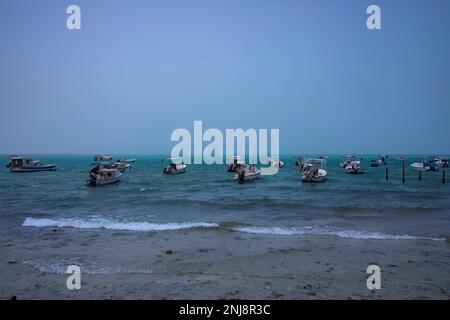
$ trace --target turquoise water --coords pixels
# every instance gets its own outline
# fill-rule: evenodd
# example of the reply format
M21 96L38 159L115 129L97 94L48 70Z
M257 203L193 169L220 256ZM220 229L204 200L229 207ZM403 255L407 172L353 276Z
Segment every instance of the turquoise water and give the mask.
M179 229L216 228L240 232L289 236L300 236L304 234L337 236L358 239L386 239L405 240L418 239L443 240L449 236L450 224L450 183L442 184L442 172L424 172L422 181L418 181L418 173L408 167L410 163L423 160L424 156L408 156L405 185L401 180L401 163L391 156L389 160L389 181L385 181L385 167L371 168L368 162L378 156L363 155L366 173L361 175L350 175L338 166L341 156L329 156L327 164L329 174L327 182L314 184L301 183L299 170L294 166L295 159L291 156L282 156L285 165L276 176L264 176L254 182L239 184L233 181L233 173L227 173L225 165L190 165L186 174L167 176L161 173L161 156L127 155L137 159L131 170L124 173L120 183L94 188L85 186L93 156L52 156L36 155L32 158L46 163L58 163L57 172L10 173L5 166L8 162L8 156L0 156L0 217L2 234L19 233L25 228L69 227L82 233L84 229L98 229L129 230L133 232L163 232Z

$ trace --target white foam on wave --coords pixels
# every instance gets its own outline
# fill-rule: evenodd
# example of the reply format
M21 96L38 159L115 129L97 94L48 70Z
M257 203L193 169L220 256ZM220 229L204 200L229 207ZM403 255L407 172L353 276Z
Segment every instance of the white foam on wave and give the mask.
M28 261L23 261L23 263L31 266L44 273L65 274L68 266L71 265L76 265L80 267L82 273L89 274L150 274L154 272L152 270L144 269L132 269L121 266L104 266L93 263L84 263L69 261L67 263L59 262L57 263L45 262L41 260L26 260Z
M424 240L443 241L446 239L439 238L425 237L406 235L387 234L383 233L366 231L344 230L340 230L328 227L259 227L252 226L248 227L236 227L232 229L235 231L256 234L281 235L284 236L307 235L318 235L335 236L343 238L363 239L372 240Z
M88 229L105 229L127 231L164 231L197 228L207 228L218 227L219 225L215 223L199 222L168 223L131 222L122 222L104 218L88 219L85 220L73 218L59 219L37 218L31 218L27 217L21 226L30 227L54 227L65 228Z

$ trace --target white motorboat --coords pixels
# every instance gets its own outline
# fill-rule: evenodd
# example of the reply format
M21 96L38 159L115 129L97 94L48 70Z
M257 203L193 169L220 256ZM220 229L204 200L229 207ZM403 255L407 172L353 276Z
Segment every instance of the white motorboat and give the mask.
M120 159L115 162L117 163L122 163L131 164L135 162L137 160L135 159L128 159L122 160Z
M118 162L120 161L113 163L111 167L117 169L121 172L123 173L124 172L129 168L131 167L131 164L123 162Z
M350 163L354 161L358 161L357 157L353 155L346 155L342 157L342 161L339 163L339 167L343 168L345 169Z
M326 180L328 173L326 169L326 159L306 159L304 162L302 170L302 182L323 182Z
M186 172L187 165L183 162L181 158L167 158L169 159L165 159L168 163L168 165L164 167L164 159L163 161L162 159L163 173L166 174L181 174Z
M11 172L25 172L48 171L52 171L56 170L56 164L47 164L43 165L40 161L36 161L30 158L18 157L19 156L14 156L10 158L10 163L7 167L9 168Z
M439 171L439 166L435 160L427 159L429 160L422 161L424 162L412 163L411 166L412 168L419 171Z
M246 166L239 169L234 177L234 180L236 180L239 182L250 181L259 178L261 175L261 170L259 169L254 166L248 167L250 166Z
M276 168L280 168L284 167L284 162L280 160L273 160L271 158L268 162L269 165L270 163L270 166Z
M354 160L347 163L345 167L346 172L350 174L360 174L364 173L364 169L361 163L362 162L358 160Z
M107 168L104 166L99 164L90 170L89 176L88 185L94 186L98 186L115 183L119 181L122 174L118 169L111 168Z
M236 172L240 169L245 167L246 166L245 162L241 157L237 156L233 157L228 158L227 171L228 172Z

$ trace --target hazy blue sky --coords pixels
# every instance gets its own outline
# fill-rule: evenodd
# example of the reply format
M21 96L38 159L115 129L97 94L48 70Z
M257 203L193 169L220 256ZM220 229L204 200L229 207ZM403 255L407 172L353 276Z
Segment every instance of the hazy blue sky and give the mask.
M192 128L194 120L203 120L205 128L280 128L281 153L449 153L450 93L450 1L441 0L403 1L246 0L70 1L45 1L1 0L0 6L0 153L168 153L174 144L170 140L171 131L179 127ZM69 4L80 5L82 13L82 30L69 32L66 27L66 9ZM366 28L366 9L369 4L378 4L382 11L382 31L371 31Z

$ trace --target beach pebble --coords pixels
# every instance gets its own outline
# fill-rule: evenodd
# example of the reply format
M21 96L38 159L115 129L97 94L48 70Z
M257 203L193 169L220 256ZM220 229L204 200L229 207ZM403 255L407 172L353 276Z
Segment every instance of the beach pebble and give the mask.
M173 252L172 250L171 250L166 250L165 253L169 255L174 253Z
M18 262L15 260L8 260L7 263L10 264L15 264Z

